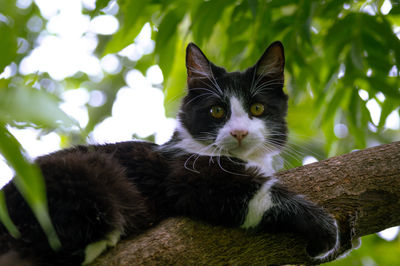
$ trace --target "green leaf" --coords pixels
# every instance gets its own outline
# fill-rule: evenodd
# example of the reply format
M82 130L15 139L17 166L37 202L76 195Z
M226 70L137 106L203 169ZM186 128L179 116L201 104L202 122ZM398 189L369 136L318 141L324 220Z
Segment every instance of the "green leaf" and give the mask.
M17 188L31 208L47 236L50 246L55 250L61 247L61 244L53 227L48 212L47 202L45 190L45 184L40 171L36 165L29 163L23 155L23 151L21 146L11 133L6 129L5 124L0 123L0 152L15 171L16 175L13 180L13 181Z
M168 78L174 62L176 44L177 36L178 26L182 19L185 14L184 10L180 7L171 9L163 18L159 26L159 30L156 39L156 43L155 52L159 60L159 64L165 78Z
M328 120L332 119L340 105L342 100L344 99L345 92L346 92L344 87L340 86L336 87L334 92L331 97L327 99L326 106L324 106L324 111L322 117L321 115L321 119L325 121L330 121Z
M175 43L175 50L173 51L176 55L173 66L171 68L171 72L168 79L166 79L164 83L165 85L164 93L165 97L164 100L164 104L166 112L166 116L171 117L176 117L177 111L179 107L180 99L185 95L186 78L185 55L182 51L184 51L184 43L182 39L177 39Z
M391 11L390 9L389 15L400 15L400 5L398 2L395 6L394 4L395 4L394 2Z
M346 16L334 22L334 23L328 30L323 40L324 44L323 45L324 47L332 49L332 55L336 57L335 60L339 57L344 47L348 44L349 40L353 35L353 28L355 24L356 14L351 13Z
M151 66L156 64L155 59L155 55L153 54L146 54L148 55L144 55L140 60L136 62L135 69L139 70L140 71L145 74L148 68Z
M205 1L200 4L197 9L192 12L192 31L194 40L197 44L201 46L204 40L208 39L212 34L214 28L218 22L221 18L224 11L228 6L234 4L234 2L227 0L220 0L216 1Z
M253 16L254 19L257 15L258 5L258 1L256 0L247 0L248 4L249 7Z
M387 118L392 111L396 109L399 105L400 101L399 101L396 103L391 101L387 101L385 100L381 105L382 109L380 119L379 121L378 128L382 128L385 124Z
M316 4L311 1L302 1L296 15L296 21L295 27L299 27L298 28L297 30L300 37L307 43L312 46L311 35L311 25L314 7L315 5Z
M270 8L273 7L280 7L293 4L299 4L299 1L297 0L273 0L269 2L268 5Z
M244 40L248 42L249 34L247 33L250 33L248 25L249 25L254 22L254 16L253 18L249 11L248 13L249 7L242 3L234 8L232 14L230 15L230 19L226 32L228 36L231 36L230 40L231 42L233 41ZM237 32L239 32L242 34L237 34Z
M170 74L174 65L174 61L176 54L175 55L177 42L178 39L176 35L172 35L168 42L161 49L160 47L157 55L158 59L158 64L160 67L162 71L165 80L168 80L171 75Z
M357 89L354 89L351 94L349 108L348 116L347 116L349 123L349 131L354 137L358 149L359 148L365 148L366 144L366 140L365 139L366 135L363 129L365 129L367 125L368 121L371 121L370 114L366 109L365 104L359 97Z
M375 93L379 92L383 92L385 96L390 97L396 100L400 100L400 92L398 89L400 85L400 81L398 77L383 77L380 75L376 75L378 76L373 76L365 78L368 82L370 86L370 90L374 92Z
M318 10L316 12L319 17L326 18L332 18L337 19L339 13L342 12L343 12L343 7L344 3L348 2L348 0L336 0L332 1L327 1L327 2L323 4L318 6Z
M0 220L6 228L14 238L18 238L20 237L20 233L18 229L13 223L10 217L9 216L6 204L5 196L3 191L1 189L0 192Z
M131 1L127 1L123 1L120 5L121 12L123 13L123 17L121 27L117 33L113 35L103 52L103 55L110 53L114 53L118 52L133 42L143 27L145 23L150 22L150 17L155 11L147 0L137 0Z
M43 91L21 85L17 87L9 86L3 88L0 83L0 121L13 122L11 121L29 122L48 127L61 127L59 126L70 127L78 124L73 120L60 109L58 105L58 99L54 96Z
M3 72L5 67L15 60L17 53L16 53L18 48L17 41L17 37L12 29L5 23L1 21L0 22L0 34L1 38L0 45L0 73L2 73Z
M156 39L156 52L160 50L160 47L167 44L169 40L170 37L177 33L178 26L182 19L185 14L184 9L184 7L180 6L182 7L171 9L163 18L158 28L158 31Z
M98 14L99 14L100 10L108 6L109 2L113 1L111 0L96 0L96 8L92 11L90 12L90 16L93 17Z
M354 66L360 70L362 70L364 67L362 55L362 49L360 46L359 42L356 40L355 39L352 43L351 49L350 51L352 62L354 65Z
M314 103L315 106L321 106L325 103L326 99L328 96L330 91L334 90L334 84L337 82L338 78L338 72L339 67L331 67L329 74L327 77L327 79L324 83L324 87L323 88L317 96L317 97Z

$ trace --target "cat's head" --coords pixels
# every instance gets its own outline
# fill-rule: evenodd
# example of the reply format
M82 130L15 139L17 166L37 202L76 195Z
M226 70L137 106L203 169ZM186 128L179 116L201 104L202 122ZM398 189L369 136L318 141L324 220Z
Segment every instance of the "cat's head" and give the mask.
M236 157L245 160L258 160L262 157L278 153L285 143L287 138L287 128L285 118L287 111L287 95L283 92L284 78L284 67L285 63L283 45L279 42L274 42L267 49L255 65L242 72L228 72L223 68L217 66L210 62L199 48L194 43L188 44L186 58L188 94L183 100L178 116L179 124L177 134L180 140L179 146L188 152L214 156L225 155Z

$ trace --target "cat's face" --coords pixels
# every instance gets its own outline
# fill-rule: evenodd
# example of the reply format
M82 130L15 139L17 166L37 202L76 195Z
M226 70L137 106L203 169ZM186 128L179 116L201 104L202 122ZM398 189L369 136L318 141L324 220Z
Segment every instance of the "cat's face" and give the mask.
M274 42L265 52L256 64L243 72L228 72L224 69L216 66L208 60L198 47L193 44L188 44L186 61L188 76L188 94L183 100L179 117L180 124L178 128L183 147L188 151L211 156L227 155L246 160L257 160L267 154L277 154L286 141L286 135L287 129L285 119L287 108L287 97L282 90L284 78L283 79L284 60L283 47L280 42Z

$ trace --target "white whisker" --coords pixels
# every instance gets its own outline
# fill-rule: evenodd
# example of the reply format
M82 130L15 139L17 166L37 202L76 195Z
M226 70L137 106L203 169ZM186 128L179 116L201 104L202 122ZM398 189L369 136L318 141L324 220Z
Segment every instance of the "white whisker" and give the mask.
M184 106L185 106L196 100L197 98L204 97L208 95L208 97L206 99L210 98L213 94L209 93L205 93L203 94L197 95L197 96L191 99L191 100L184 104Z
M230 174L242 176L249 176L246 174L242 174L229 171L223 168L221 162L221 157L220 155L217 157L217 161L218 165L222 171L223 171ZM219 150L219 154L221 154L221 153L223 149L224 148L220 148Z
M194 156L198 155L194 153L188 157L184 164L184 168L188 170L189 171L199 174L200 172L194 169L191 169L188 167L187 166L188 161Z

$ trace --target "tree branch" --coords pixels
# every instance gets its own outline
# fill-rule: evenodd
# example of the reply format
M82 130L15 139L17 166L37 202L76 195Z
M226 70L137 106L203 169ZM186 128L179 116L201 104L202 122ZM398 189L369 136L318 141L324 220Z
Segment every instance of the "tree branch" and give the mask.
M386 228L400 224L400 141L389 144L358 151L301 167L278 173L277 177L288 187L324 207L338 219L341 234L341 244L340 253L349 249L352 241L362 236L380 231ZM93 265L128 265L149 264L153 265L190 264L308 264L318 263L306 255L304 241L296 236L288 234L268 234L254 235L239 229L212 226L185 218L170 218L139 236L120 242L115 248L111 249L96 260ZM333 260L338 254L336 254L327 260Z

